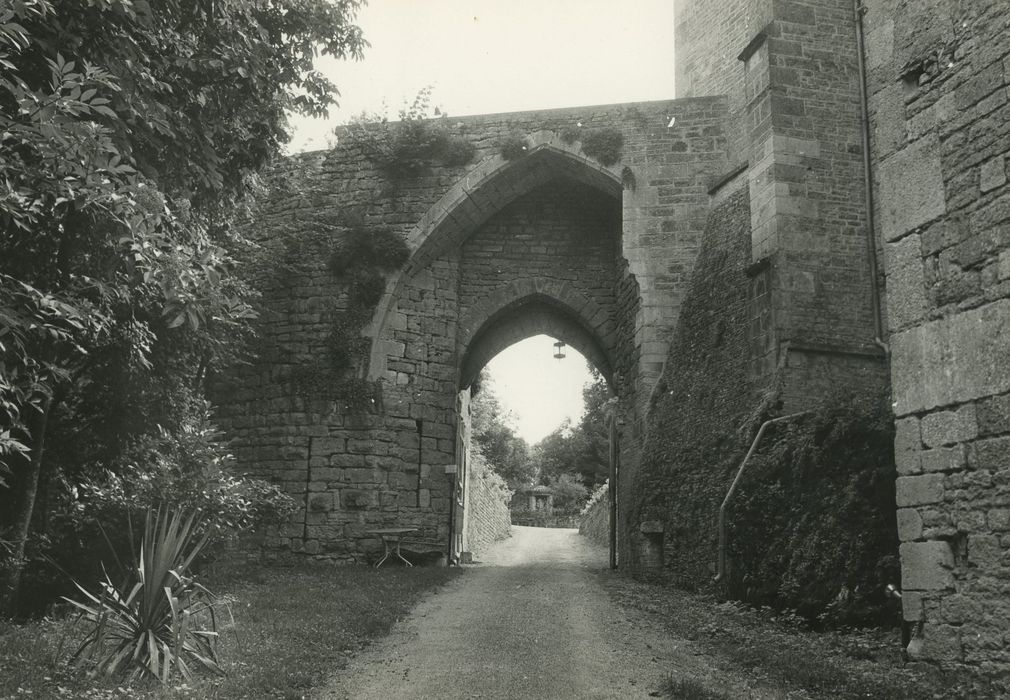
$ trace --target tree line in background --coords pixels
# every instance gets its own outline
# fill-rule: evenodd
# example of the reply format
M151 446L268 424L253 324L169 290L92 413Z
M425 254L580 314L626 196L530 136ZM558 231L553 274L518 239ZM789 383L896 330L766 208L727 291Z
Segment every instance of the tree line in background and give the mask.
M0 603L6 613L28 612L33 602L17 594L30 589L43 602L51 598L58 567L78 576L94 566L94 549L103 536L118 541L124 519L161 501L202 507L209 515L201 527L214 532L244 527L257 518L284 513L289 501L270 485L228 474L229 458L213 426L205 395L214 370L241 358L257 295L243 271L255 263L256 251L237 231L257 192L257 174L288 140L286 111L320 116L336 101L337 88L312 67L318 53L359 58L365 43L353 20L359 0L158 0L114 0L51 3L47 0L0 0L0 582Z
M486 371L480 376L471 405L472 415L472 441L488 462L506 481L513 491L525 486L544 485L553 489L555 510L560 513L577 513L588 499L590 493L609 477L609 436L607 417L612 404L610 390L601 374L590 365L591 380L583 387L584 412L579 421L573 424L568 418L551 433L532 446L517 434L514 417L502 404Z

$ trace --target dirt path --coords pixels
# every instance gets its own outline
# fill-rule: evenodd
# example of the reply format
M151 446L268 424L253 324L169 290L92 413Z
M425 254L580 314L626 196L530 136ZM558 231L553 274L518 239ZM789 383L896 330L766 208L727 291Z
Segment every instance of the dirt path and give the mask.
M672 638L645 613L616 606L602 584L608 553L588 543L575 530L513 527L513 538L495 545L469 573L421 604L389 637L360 655L317 697L385 700L393 698L643 698L657 695L674 668L700 678L718 674L718 685L734 697L775 698L782 694L754 687L746 678L726 677L726 671L707 667L704 657L687 640Z

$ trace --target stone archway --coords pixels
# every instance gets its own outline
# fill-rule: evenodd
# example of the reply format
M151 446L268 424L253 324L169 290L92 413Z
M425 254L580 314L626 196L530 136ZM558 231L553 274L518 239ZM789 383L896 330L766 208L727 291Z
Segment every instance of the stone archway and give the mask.
M565 143L554 131L535 131L530 137L528 154L519 160L509 161L498 155L485 158L449 189L410 230L406 237L412 255L407 264L387 281L386 290L378 305L368 334L373 340L367 376L380 380L387 369L387 348L380 342L391 323L394 328L402 321L395 317L397 303L408 280L425 269L437 256L439 252L461 245L472 232L505 206L554 178L565 177L581 182L620 202L623 190L620 171L615 168L607 168L582 154L576 144Z
M362 224L398 233L408 243L410 258L390 279L367 329L368 357L361 376L382 386L365 409L352 409L328 386L306 393L304 383L326 379L313 375L348 297L346 286L327 269L325 256L307 261L302 276L267 290L260 331L268 352L233 374L228 393L222 392L218 414L247 473L274 481L303 506L289 522L266 535L265 548L340 560L361 560L382 546L371 531L395 523L418 528L421 538L447 540L453 472L458 461L459 389L491 355L522 336L547 330L584 352L608 377L623 401L627 430L636 431L650 389L659 371L708 210L708 182L725 168L719 98L464 117L452 126L474 143L481 159L471 167L434 165L425 173L393 183L349 138L329 153L295 158L284 167L298 170L307 186L294 193L280 188L255 225L263 238L286 236L295 228L324 239L318 222L338 219L345 210L360 212ZM582 151L581 135L606 130L624 138L619 161L606 167ZM518 131L527 142L526 154L507 161L498 152L502 139ZM632 469L636 455L622 453L621 462ZM634 451L634 439L621 442Z

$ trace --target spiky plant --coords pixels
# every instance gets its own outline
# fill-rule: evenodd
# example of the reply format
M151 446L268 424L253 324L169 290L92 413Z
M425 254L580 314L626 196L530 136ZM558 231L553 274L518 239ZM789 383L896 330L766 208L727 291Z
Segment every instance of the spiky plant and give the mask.
M122 585L117 587L106 572L98 596L74 582L87 599L83 602L66 599L81 612L88 625L88 634L72 657L90 667L93 674L126 675L131 679L149 675L166 684L176 671L188 680L197 666L222 675L216 652L217 627L212 594L186 573L207 542L207 535L197 535L197 514L160 508L146 515L144 533L137 560Z

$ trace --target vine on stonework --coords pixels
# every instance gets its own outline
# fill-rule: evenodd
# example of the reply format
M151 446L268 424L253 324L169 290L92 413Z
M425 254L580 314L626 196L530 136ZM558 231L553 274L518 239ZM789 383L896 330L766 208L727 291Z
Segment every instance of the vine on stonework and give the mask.
M390 122L386 116L375 114L362 114L345 128L351 139L361 150L363 155L391 179L396 180L415 177L427 171L435 163L447 166L459 166L471 163L476 153L476 147L460 133L452 133L445 116L435 107L433 116L429 116L431 88L426 86L415 98L411 105L399 111L399 122ZM454 127L461 130L464 124L458 123Z
M346 305L330 311L330 327L321 356L315 362L295 368L290 377L298 394L308 399L337 399L351 412L375 411L381 406L381 384L356 376L367 359L369 340L362 334L385 290L385 275L401 267L409 258L409 249L401 236L387 229L370 229L359 221L347 221L346 215L342 221L340 217L330 217L326 223L317 216L310 226L303 225L285 237L283 249L278 253L276 269L282 280L290 282L298 276L308 274L315 261L325 259L327 269L346 289Z

